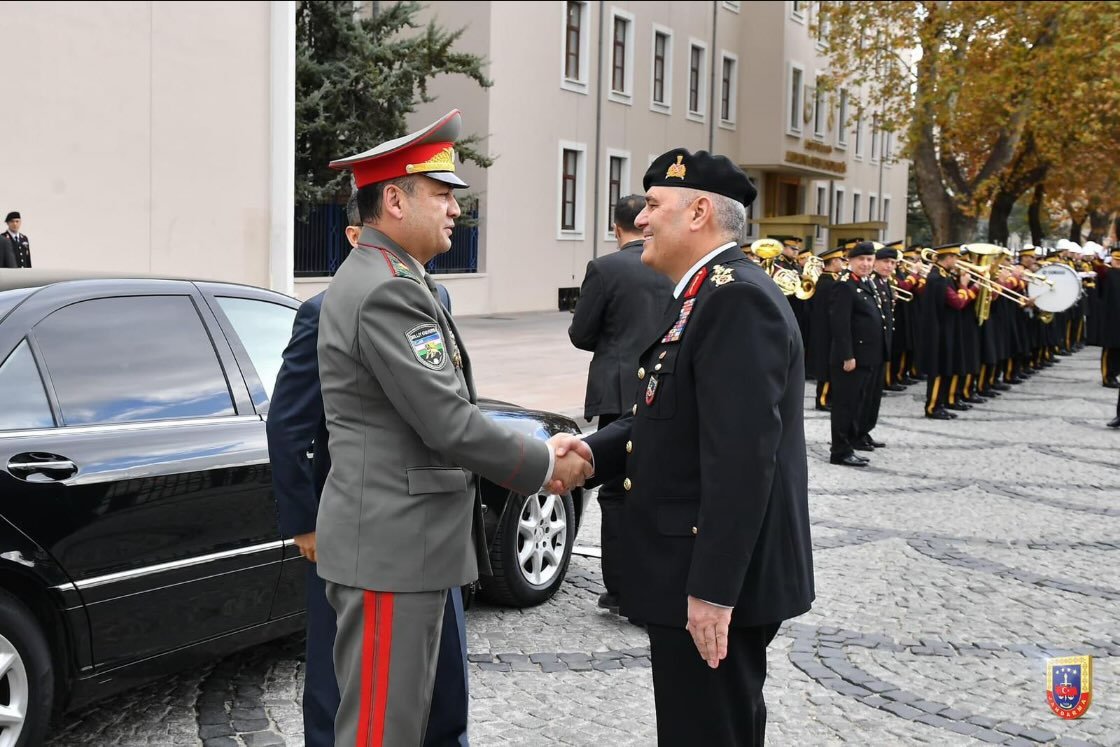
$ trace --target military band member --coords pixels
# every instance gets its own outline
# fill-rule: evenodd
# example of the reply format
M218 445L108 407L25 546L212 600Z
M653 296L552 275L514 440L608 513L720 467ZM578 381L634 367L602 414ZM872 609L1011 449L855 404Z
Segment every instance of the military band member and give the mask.
M895 293L891 284L898 255L895 249L885 247L875 250L873 270L869 278L871 291L880 309L882 321L883 348L884 352L883 361L873 374L872 383L862 409L858 431L858 438L853 447L858 450L867 451L885 447L885 443L874 439L871 433L877 424L884 389L888 376L884 373L889 367L891 356L891 344L893 340L894 316L896 305ZM895 391L904 390L899 385Z
M935 248L936 261L928 272L921 308L923 335L919 361L920 368L927 376L927 390L924 410L926 417L945 420L956 418L956 414L946 410L950 386L963 368L958 348L960 341L961 314L976 296L971 289L971 278L966 272L956 276L952 274L960 255L960 244L953 244Z
M920 247L913 245L900 252L895 278L895 287L912 295L912 300L895 304L895 331L892 343L891 383L906 386L917 383L916 349L918 349L921 330L919 315L919 299L926 279L913 270L921 266Z
M1120 248L1113 248L1110 254L1110 260L1108 265L1101 264L1097 266L1098 279L1096 284L1100 299L1101 318L1100 333L1100 343L1102 347L1101 362L1101 373L1103 385L1110 388L1118 388L1117 377L1120 372Z
M810 337L807 349L807 366L816 381L815 410L826 411L830 409L831 393L829 366L829 357L831 345L831 333L829 321L829 305L832 291L843 269L845 249L841 247L828 250L819 255L823 265L822 273L817 281L815 292L809 302L810 312Z
M881 391L880 367L885 359L885 339L882 315L871 280L875 249L871 242L864 241L855 245L848 253L848 273L838 281L831 295L829 316L832 336L830 358L830 374L832 393L830 463L844 466L865 467L867 460L855 454L855 450L874 449L865 443L860 431L873 389Z

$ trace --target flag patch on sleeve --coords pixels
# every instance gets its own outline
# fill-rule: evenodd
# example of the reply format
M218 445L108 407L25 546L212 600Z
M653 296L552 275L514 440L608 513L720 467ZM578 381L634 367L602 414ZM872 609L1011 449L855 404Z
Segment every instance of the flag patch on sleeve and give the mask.
M445 366L447 358L445 350L445 345L439 327L434 324L429 323L417 326L407 332L406 337L415 356L421 364L433 370L440 370Z

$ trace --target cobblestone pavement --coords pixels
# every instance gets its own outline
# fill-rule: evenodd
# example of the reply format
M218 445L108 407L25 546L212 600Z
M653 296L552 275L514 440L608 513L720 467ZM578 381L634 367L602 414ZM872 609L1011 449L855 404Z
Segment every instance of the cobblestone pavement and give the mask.
M769 742L774 745L897 744L1120 745L1120 463L1116 458L1120 435L1103 427L1115 408L1116 391L1099 387L1099 350L1090 347L950 423L922 419L919 387L885 397L877 437L889 446L871 455L872 467L860 471L827 464L828 419L806 400L817 596L813 611L784 625L769 652ZM655 732L647 640L642 630L594 607L602 583L596 558L574 556L565 585L550 603L530 610L509 610L478 604L468 613L473 744L651 745ZM50 745L301 745L302 640L297 636L258 647L195 671L156 683L61 718ZM1094 704L1080 721L1062 721L1048 710L1045 697L1045 658L1070 654L1093 655ZM562 335L567 319L541 314L518 333ZM578 544L598 545L598 512L592 500ZM565 389L563 411L578 411L579 399ZM549 391L538 383L538 400Z

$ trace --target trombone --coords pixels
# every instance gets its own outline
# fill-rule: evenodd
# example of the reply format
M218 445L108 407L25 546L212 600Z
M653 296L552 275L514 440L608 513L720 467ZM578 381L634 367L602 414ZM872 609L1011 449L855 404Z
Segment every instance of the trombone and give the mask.
M898 286L897 280L892 276L890 279L890 285L897 299L903 302L910 302L915 298L913 293Z
M989 273L991 266L981 266L958 258L955 268L967 273L980 288L1011 299L1021 306L1025 306L1031 301L1030 297L1010 290L992 280ZM932 249L926 248L922 250L922 258L932 263L936 262L936 254Z

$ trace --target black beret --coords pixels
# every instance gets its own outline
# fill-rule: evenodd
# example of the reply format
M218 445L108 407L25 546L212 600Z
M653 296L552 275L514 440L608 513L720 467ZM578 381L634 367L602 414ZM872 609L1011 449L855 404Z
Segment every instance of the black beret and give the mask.
M5 222L9 222L16 219L21 219L21 214L17 211L13 211L8 213L5 219Z
M898 260L898 249L884 247L875 251L875 259L891 259Z
M699 151L694 154L683 148L677 148L664 153L653 161L643 177L643 188L647 190L654 186L681 187L720 194L749 206L757 196L757 190L744 171L725 156L711 154L706 151Z
M873 243L869 241L861 241L849 250L848 257L851 258L862 256L874 255L876 251Z

